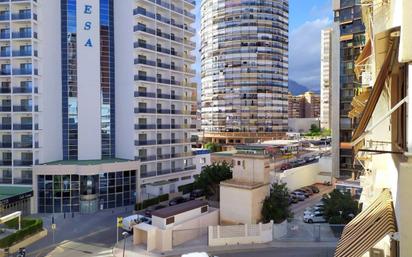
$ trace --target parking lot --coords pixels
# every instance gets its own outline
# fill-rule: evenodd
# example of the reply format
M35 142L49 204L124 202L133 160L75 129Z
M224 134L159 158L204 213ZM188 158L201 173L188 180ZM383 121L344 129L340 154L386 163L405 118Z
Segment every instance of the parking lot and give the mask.
M315 185L318 187L320 192L311 196L303 201L300 201L291 205L291 210L294 214L294 218L303 220L303 214L306 208L309 208L321 201L323 195L329 193L333 190L333 187L320 184Z

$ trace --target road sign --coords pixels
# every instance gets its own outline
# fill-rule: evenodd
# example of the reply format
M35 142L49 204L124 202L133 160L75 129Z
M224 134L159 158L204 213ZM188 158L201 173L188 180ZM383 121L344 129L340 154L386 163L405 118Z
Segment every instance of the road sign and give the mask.
M123 217L117 217L117 227L122 227Z
M54 224L51 224L51 228L52 230L56 230L56 224L52 223Z

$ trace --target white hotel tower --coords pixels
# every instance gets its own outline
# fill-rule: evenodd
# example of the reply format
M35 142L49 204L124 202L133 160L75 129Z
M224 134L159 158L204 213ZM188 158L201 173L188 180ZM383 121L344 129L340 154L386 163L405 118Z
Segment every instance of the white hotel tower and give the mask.
M13 184L17 186L32 186L34 193L32 212L93 212L97 210L134 204L139 199L152 197L157 194L177 191L177 186L192 182L197 172L191 148L191 131L194 127L196 107L196 84L192 83L195 72L190 68L196 59L191 53L195 46L193 40L194 0L52 0L0 0L0 99L0 184Z

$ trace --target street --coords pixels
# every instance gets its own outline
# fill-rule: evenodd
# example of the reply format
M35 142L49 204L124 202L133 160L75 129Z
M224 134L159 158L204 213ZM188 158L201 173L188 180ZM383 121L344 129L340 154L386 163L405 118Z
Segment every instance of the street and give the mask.
M44 222L44 226L49 232L47 236L39 241L27 247L27 256L36 257L51 256L49 257L64 256L112 256L111 252L112 248L116 242L116 217L131 215L132 211L132 206L103 211L93 214L80 214L76 213L73 218L69 213L64 219L64 214L54 214L56 229L53 236L51 228L51 215L43 215L35 216L43 218Z

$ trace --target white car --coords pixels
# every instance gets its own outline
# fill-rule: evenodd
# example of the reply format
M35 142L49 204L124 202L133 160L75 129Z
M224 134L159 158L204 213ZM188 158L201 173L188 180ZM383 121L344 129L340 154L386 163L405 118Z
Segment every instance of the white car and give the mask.
M126 217L123 218L122 227L125 230L130 232L132 229L133 225L137 224L141 222L151 224L151 218L146 217L142 215L134 214L136 215L133 215Z
M300 201L304 201L306 198L306 197L303 193L298 191L295 191L290 194L295 197Z
M326 222L326 220L323 212L315 212L305 215L304 216L303 221L307 223L315 223Z

